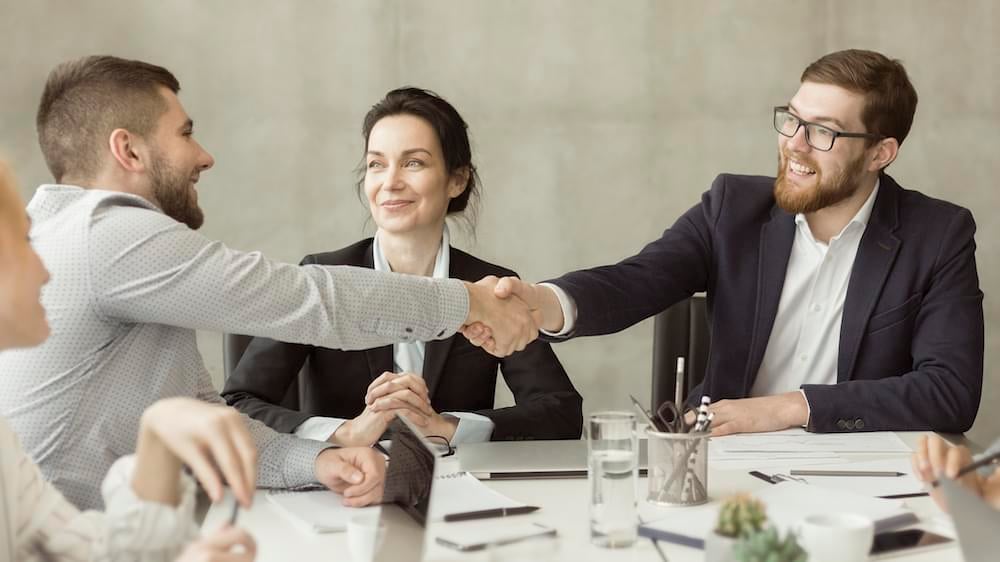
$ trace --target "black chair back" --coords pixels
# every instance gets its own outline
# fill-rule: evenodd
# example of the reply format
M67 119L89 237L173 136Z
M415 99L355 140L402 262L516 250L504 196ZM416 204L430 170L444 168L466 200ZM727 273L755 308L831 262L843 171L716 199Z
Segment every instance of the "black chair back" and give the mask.
M677 359L683 356L685 360L685 377L682 397L686 402L690 390L700 384L704 378L707 366L710 348L710 329L705 296L696 295L670 307L656 316L654 322L651 405L653 412L662 402L675 399Z
M226 381L238 364L253 338L252 336L225 333L223 341L224 374ZM307 361L279 405L297 411L300 407L300 399L299 390L301 386L299 381L304 377L309 366Z

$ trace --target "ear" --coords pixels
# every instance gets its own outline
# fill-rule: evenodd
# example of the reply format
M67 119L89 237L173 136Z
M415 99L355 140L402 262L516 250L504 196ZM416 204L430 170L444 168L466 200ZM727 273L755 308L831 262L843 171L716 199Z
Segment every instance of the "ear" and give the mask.
M892 138L881 139L873 148L872 156L869 162L868 170L872 172L877 172L883 169L892 163L897 158L899 147L898 139Z
M109 137L109 148L113 158L124 171L139 173L146 171L146 150L145 143L137 136L125 129L118 128L112 131Z
M469 167L463 167L453 172L449 181L448 190L448 195L450 199L454 199L463 193L467 186L471 172Z

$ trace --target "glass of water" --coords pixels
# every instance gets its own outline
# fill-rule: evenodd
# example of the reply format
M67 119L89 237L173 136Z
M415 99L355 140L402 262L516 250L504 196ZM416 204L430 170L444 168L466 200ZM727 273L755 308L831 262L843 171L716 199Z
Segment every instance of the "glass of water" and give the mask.
M620 548L632 546L637 540L638 515L637 510L638 451L635 415L629 412L598 412L590 415L587 428L588 440L588 482L590 490L590 518L591 542L599 546L610 548Z

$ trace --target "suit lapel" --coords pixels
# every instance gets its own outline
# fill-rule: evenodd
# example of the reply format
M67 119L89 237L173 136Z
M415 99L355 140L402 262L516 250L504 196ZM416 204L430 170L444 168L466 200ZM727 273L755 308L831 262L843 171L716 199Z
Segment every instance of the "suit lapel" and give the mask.
M892 233L898 226L898 185L888 176L883 174L870 219L859 245L853 266L843 307L838 360L838 382L849 380L868 321L881 294L884 285L899 250L901 241Z
M448 339L431 341L426 343L423 367L423 376L431 398L435 396L436 389L440 381L444 366L446 362L456 336L452 336ZM461 254L449 247L449 270L448 274L450 278L464 279L468 277L468 265Z
M436 389L440 381L444 366L451 349L454 340L456 336L453 336L447 339L431 341L426 343L423 367L423 377L428 388L429 394L432 399L435 395Z
M795 234L795 217L775 206L771 213L771 220L761 227L757 293L754 330L751 338L750 357L744 377L743 396L748 396L763 358L772 330L778 307Z
M394 370L393 357L393 347L391 345L368 349L364 351L368 364L370 375L370 379L373 381L385 372ZM373 245L370 243L364 253L364 258L357 265L363 267L374 269Z

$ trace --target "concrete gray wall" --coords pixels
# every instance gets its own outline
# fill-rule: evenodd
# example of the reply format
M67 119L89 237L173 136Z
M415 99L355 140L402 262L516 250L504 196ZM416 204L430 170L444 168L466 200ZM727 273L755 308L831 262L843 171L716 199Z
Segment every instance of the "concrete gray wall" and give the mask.
M106 53L152 61L172 69L182 81L182 101L196 122L196 136L216 157L217 165L199 184L200 200L208 218L203 231L239 249L258 249L275 258L296 261L305 253L341 247L366 235L366 211L353 192L353 171L361 156L360 122L367 109L387 90L406 83L434 89L454 103L469 121L485 190L477 238L459 236L456 244L486 259L515 268L527 279L538 280L575 268L614 261L639 249L694 203L719 171L774 174L776 149L769 108L791 98L803 67L826 52L851 47L876 49L904 61L921 97L914 128L891 172L904 185L972 208L978 221L978 261L986 299L988 364L1000 353L1000 304L992 288L1000 286L998 151L1000 145L1000 9L991 1L758 1L754 2L626 1L262 1L77 2L1 0L0 5L0 150L15 162L26 198L37 184L49 180L36 144L32 120L46 73L58 62L85 54ZM585 398L585 409L628 408L627 393L648 397L651 325L648 321L617 335L562 344L556 349ZM988 366L985 395L973 438L984 441L1000 434L1000 417L992 415L1000 395L996 370ZM202 334L206 367L221 381L220 337Z

